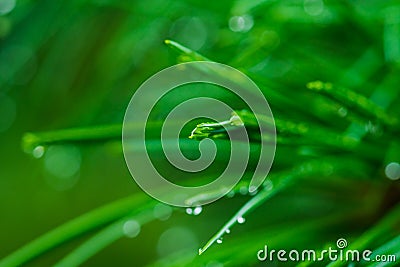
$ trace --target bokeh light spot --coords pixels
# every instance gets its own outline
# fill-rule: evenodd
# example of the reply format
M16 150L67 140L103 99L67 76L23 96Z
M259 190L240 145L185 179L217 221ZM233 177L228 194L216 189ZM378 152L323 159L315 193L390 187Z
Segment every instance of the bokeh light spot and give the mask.
M308 14L312 16L317 16L322 14L324 10L324 4L323 0L305 0L304 3L304 11Z
M14 8L16 4L16 0L1 0L0 3L0 15L4 15L10 13Z
M206 26L204 22L200 18L194 17L184 17L179 19L175 22L171 28L170 32L171 38L189 47L194 50L198 50L202 48L205 44L207 40L208 36L208 31Z
M400 164L397 162L392 162L388 164L385 169L385 174L387 177L388 178L392 180L396 180L400 179Z
M133 220L127 220L123 225L123 232L127 237L132 238L136 237L140 232L141 228L140 224L137 221Z
M245 14L246 15L238 16L234 16L230 18L229 23L229 28L234 32L246 32L250 30L253 27L254 23L252 16Z
M70 177L74 175L79 171L80 167L81 160L81 156L80 152L78 148L74 146L50 146L46 154L45 161L45 167L48 172L58 177L66 178Z
M192 231L187 228L181 227L174 227L165 231L160 237L157 246L157 251L160 256L164 257L183 250L188 251L194 251L193 257L197 255L198 241ZM179 240L179 242L176 241Z

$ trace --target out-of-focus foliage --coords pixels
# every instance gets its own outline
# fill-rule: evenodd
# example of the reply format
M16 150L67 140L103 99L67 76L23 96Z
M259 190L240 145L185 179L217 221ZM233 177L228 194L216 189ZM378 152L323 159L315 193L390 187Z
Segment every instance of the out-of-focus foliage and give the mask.
M0 258L10 255L15 262L27 260L33 266L49 266L63 259L66 266L83 262L88 266L239 266L259 264L255 253L266 244L274 248L322 249L344 236L356 248L378 249L383 253L400 254L396 238L400 233L399 199L400 146L399 139L400 5L398 1L259 0L215 1L197 1L47 0L39 1L17 0L0 0L0 145L2 153L0 169ZM269 181L263 190L274 190L271 194L263 192L254 196L247 194L245 178L230 196L196 210L172 209L150 199L131 179L122 155L119 128L130 97L142 82L159 70L179 62L201 59L207 59L227 64L243 71L257 83L265 95L275 116L278 133L277 153ZM199 256L197 251L244 206L246 210L245 224L230 227L230 233ZM239 112L244 108L231 96L209 89L205 93L227 101ZM205 90L194 86L192 92L174 97L175 102ZM174 103L167 102L159 107L160 116L169 112ZM181 142L186 142L192 128L185 128ZM24 245L48 232L45 236L24 249ZM155 155L161 149L154 145ZM112 202L109 206L91 211Z

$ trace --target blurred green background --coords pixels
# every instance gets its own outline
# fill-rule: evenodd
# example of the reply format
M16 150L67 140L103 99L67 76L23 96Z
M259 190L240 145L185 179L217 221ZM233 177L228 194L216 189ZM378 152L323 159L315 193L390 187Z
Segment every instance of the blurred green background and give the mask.
M23 133L47 131L66 128L121 123L127 105L136 88L154 73L183 60L181 55L164 44L164 39L171 39L213 60L233 66L248 73L264 91L275 117L318 126L333 132L346 132L357 138L371 142L370 158L352 154L346 156L347 165L343 173L302 182L278 195L247 218L245 224L236 227L223 243L211 248L209 256L199 260L203 266L257 265L256 248L242 255L220 256L216 251L240 247L245 251L248 243L264 244L270 239L285 248L298 247L320 248L342 236L353 240L376 222L400 200L399 183L384 176L387 164L400 161L398 131L386 133L384 127L377 122L366 119L361 128L350 118L352 106L344 107L306 89L306 83L316 80L326 81L362 94L397 118L400 113L399 97L400 71L400 1L261 0L213 1L193 1L152 0L146 1L90 0L58 1L0 0L0 146L2 151L0 173L0 259L35 238L67 221L104 204L132 194L143 194L131 178L125 164L119 141L76 143L47 146L42 157L40 149L26 154L20 146ZM179 209L166 220L155 220L143 226L138 237L120 239L87 261L87 266L142 266L176 254L179 260L179 252L196 257L193 264L184 261L175 265L195 265L197 251L251 196L241 195L233 198L225 198L204 208L199 216L191 216ZM278 145L273 171L287 170L297 163L322 158L319 154L297 146L282 147ZM31 262L31 266L50 266L94 232L90 232L53 250ZM325 154L340 160L342 154ZM172 265L173 259L156 264ZM329 219L331 214L338 214L339 219ZM399 235L398 227L390 232ZM307 223L319 219L313 224L307 228ZM293 232L298 225L298 233Z

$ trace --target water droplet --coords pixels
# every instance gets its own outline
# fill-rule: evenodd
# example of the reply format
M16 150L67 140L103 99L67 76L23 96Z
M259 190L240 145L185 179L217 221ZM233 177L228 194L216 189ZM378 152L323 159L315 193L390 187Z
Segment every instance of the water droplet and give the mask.
M273 188L273 182L269 179L267 179L263 184L265 190L272 190Z
M198 207L195 207L193 211L193 215L199 215L202 211L202 207L200 206L196 206Z
M246 32L250 30L253 27L254 23L252 16L245 14L246 15L238 16L234 16L230 18L229 23L229 28L234 32Z
M136 237L140 232L141 228L139 223L137 221L133 220L127 220L123 225L123 232L127 237L132 238Z
M37 158L41 158L44 155L45 149L43 146L37 146L33 149L32 153L33 157Z
M216 242L219 244L221 244L223 242L222 238L219 238L219 240L218 238Z
M317 16L321 14L324 10L324 2L321 0L305 0L304 3L304 11L308 14L312 16Z
M240 117L237 115L233 115L230 119L230 124L236 126L244 126L244 124Z
M186 213L190 215L193 214L193 209L191 208L186 208Z
M16 0L2 0L4 1L0 1L0 15L4 15L10 13L14 8L16 4Z
M203 252L204 251L200 248L199 247L198 253L200 256Z
M385 174L387 177L388 178L392 180L396 180L400 179L400 164L397 162L390 162L385 168Z
M248 193L248 190L246 186L241 186L239 190L240 194L245 195Z
M245 222L245 218L244 218L241 216L240 215L237 219L237 221L239 224L243 224Z
M250 191L250 195L253 196L257 194L258 192L258 190L248 190Z
M230 229L226 229L225 232L227 234L231 233L230 232Z
M234 189L233 191L232 189L229 193L228 192L226 196L229 198L230 198L234 197L235 193Z

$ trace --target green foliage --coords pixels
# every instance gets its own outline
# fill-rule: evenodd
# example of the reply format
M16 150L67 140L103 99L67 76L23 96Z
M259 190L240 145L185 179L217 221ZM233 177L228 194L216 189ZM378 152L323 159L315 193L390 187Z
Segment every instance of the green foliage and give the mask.
M400 4L396 1L330 1L326 0L284 1L221 1L207 2L185 1L73 1L19 1L14 9L6 14L0 13L0 110L4 115L0 122L1 144L7 157L1 170L0 202L12 204L3 208L1 226L5 233L1 241L0 266L17 266L28 263L39 266L117 265L180 266L237 266L258 265L257 252L267 244L271 248L324 250L343 237L350 243L347 249L371 249L374 255L395 255L400 262L400 186L398 181L400 156L399 88L400 80ZM274 114L274 121L251 113L238 98L220 89L199 85L183 90L156 106L152 120L147 124L148 138L147 147L161 170L168 170L159 140L159 131L166 114L178 103L197 95L213 97L227 103L236 111L232 114L217 114L222 121L196 120L188 123L182 131L179 140L183 153L189 158L199 157L198 141L208 137L214 140L220 153L210 171L188 181L184 175L175 178L178 182L195 185L212 179L224 169L224 155L229 154L228 133L245 126L251 141L250 163L243 178L225 198L204 207L186 210L191 217L182 209L162 206L134 185L125 167L121 146L121 124L126 106L136 87L157 71L177 62L200 61L219 61L239 69L255 81L267 99ZM260 141L269 142L269 136L259 136L259 123L269 126L275 124L277 132L277 152L272 170L258 192L248 192L250 178L257 162ZM296 262L297 266L348 266L347 262L307 262ZM193 203L219 195L219 190L205 193L189 200ZM164 241L170 229L184 232L180 239ZM397 266L394 262L380 263L363 261L355 266ZM22 138L22 151L38 159L32 160L15 148ZM207 70L218 77L225 74ZM291 265L275 261L276 266ZM133 140L131 150L137 149ZM166 140L167 146L175 140Z

